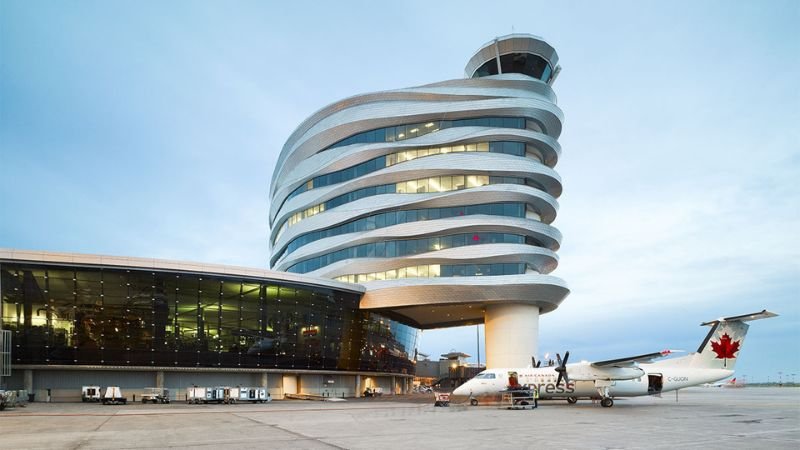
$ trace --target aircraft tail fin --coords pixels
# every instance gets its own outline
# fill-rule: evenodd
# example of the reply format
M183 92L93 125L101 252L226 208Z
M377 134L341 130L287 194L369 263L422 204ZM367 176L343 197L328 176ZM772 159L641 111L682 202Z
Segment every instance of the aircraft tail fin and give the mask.
M691 365L697 367L733 370L749 327L746 322L778 316L776 314L763 309L763 311L751 314L729 317L703 323L700 325L712 327L695 354L687 356L691 359Z

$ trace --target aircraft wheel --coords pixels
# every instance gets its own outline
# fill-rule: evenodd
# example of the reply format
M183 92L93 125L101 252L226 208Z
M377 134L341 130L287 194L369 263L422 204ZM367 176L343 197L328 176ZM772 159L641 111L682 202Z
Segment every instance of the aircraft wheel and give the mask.
M470 401L470 405L473 406L478 406L479 403L477 399L471 399Z
M577 397L567 397L567 401L569 404L573 404L577 403L578 400Z
M612 407L614 403L613 399L609 397L608 397L601 399L601 406L606 407Z

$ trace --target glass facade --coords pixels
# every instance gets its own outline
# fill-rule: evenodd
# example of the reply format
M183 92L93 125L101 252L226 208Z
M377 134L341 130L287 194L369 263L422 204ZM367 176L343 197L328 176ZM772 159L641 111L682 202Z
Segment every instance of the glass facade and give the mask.
M304 234L290 241L286 247L275 255L273 259L273 265L286 251L290 253L305 245L324 238L350 233L378 229L404 223L473 215L490 215L521 218L525 217L526 203L493 203L489 204L466 205L450 207L392 211L368 216L348 222L338 226Z
M474 126L504 128L523 129L527 128L527 120L523 117L481 117L477 118L452 120L443 120L381 128L353 135L330 146L322 151L358 143L371 143L394 142L410 139L438 131L446 128ZM541 128L536 124L531 123L531 128L536 129Z
M501 141L488 143L479 143L412 149L381 156L348 168L316 177L301 185L288 195L285 201L309 190L348 181L390 166L423 157L441 154L468 152L488 152L509 154L515 156L526 157L526 146L523 142Z
M344 275L334 278L339 281L353 283L362 283L376 281L409 278L457 277L464 276L493 276L525 274L527 265L523 263L496 263L494 264L468 264L446 265L433 264L412 266L378 272Z
M500 56L500 66L503 73L521 73L543 81L548 82L552 75L552 70L549 63L543 58L537 55L526 53L511 53ZM491 59L478 68L472 78L476 78L498 74L497 59Z
M283 222L275 236L276 242L287 228L292 226L307 218L311 217L332 208L364 198L377 195L390 194L403 194L434 193L473 188L487 185L504 184L510 184L527 185L545 192L548 192L541 184L531 179L516 177L508 177L481 175L448 175L411 180L395 183L368 187L356 190L340 195L329 200L293 214Z
M391 258L418 254L446 249L471 245L504 243L513 244L525 244L542 247L541 243L530 237L506 233L478 232L480 233L465 233L425 238L375 242L349 247L302 261L289 267L286 271L296 273L307 273L326 266L338 261L355 258Z
M12 331L13 364L203 367L350 370L413 373L413 359L419 330L359 309L360 294L331 288L298 285L270 279L139 269L86 267L15 262L0 262L2 313L3 329Z

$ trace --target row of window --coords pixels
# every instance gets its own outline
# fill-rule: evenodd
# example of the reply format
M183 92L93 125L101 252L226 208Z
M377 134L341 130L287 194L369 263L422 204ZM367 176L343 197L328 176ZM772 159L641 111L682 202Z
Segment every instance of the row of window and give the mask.
M359 294L313 286L288 285L281 281L159 271L58 266L0 262L0 296L2 328L12 332L14 364L133 365L188 367L244 367L413 372L411 359L416 347L417 330L358 309Z
M443 120L382 128L353 135L326 148L325 150L358 143L376 143L400 141L421 136L447 128L477 126L502 128L525 129L527 125L525 118L517 117L483 117L479 118L451 120ZM531 127L535 129L541 129L537 124L532 123Z
M526 145L521 142L501 141L499 142L491 142L424 148L407 150L378 157L351 167L327 174L315 177L297 188L287 196L286 201L309 190L348 181L393 165L423 157L441 154L465 152L488 152L501 153L524 157L526 153Z
M315 231L301 235L289 242L287 246L274 257L273 261L279 260L286 251L290 253L307 244L325 238L349 233L373 230L405 223L479 214L523 218L526 213L526 205L522 203L494 203L492 204L484 204L410 210L390 211L365 217L348 222L338 226L322 230Z
M466 276L493 276L525 274L527 265L523 263L499 263L497 264L468 264L446 265L432 264L407 267L378 272L345 275L334 278L336 280L351 283L362 283L374 281L389 280L407 278L459 277Z
M482 233L467 233L414 239L374 242L345 248L337 251L302 261L289 267L287 272L304 273L310 272L342 260L356 258L386 258L399 257L464 246L496 243L525 244L541 246L541 243L532 238L519 235L504 233L480 232Z
M436 193L478 187L493 184L527 184L533 185L539 189L544 190L543 186L533 181L517 177L506 177L479 175L454 175L450 176L431 177L389 184L368 187L349 192L333 198L323 203L315 205L291 215L286 220L280 227L275 238L275 242L287 228L307 218L338 206L371 196L398 193L404 194L411 193Z
M528 53L511 53L499 56L500 68L503 73L521 73L546 82L550 80L552 73L551 65L541 56ZM473 76L473 78L495 75L499 74L496 58L492 58L477 69Z

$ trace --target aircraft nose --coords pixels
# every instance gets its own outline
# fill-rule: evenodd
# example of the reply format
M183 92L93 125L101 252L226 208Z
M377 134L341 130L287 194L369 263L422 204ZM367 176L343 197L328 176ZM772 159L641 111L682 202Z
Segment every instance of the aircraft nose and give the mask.
M464 384L455 389L452 393L452 395L457 396L465 396L469 395L470 392L469 387L469 382L468 382Z

